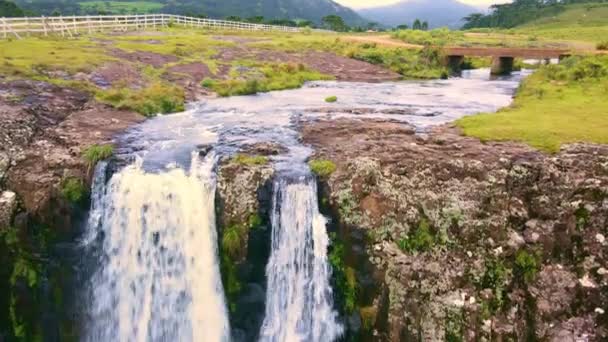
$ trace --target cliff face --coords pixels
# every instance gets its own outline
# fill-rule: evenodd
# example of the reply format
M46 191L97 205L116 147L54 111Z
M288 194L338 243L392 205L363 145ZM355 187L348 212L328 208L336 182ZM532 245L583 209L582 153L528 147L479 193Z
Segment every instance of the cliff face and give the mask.
M346 262L352 264L357 284L364 295L369 288L386 289L387 293L376 291L375 298L358 297L354 315L363 322L370 319L368 306L373 305L379 310L366 325L373 336L392 341L464 339L567 339L587 338L594 341L604 340L608 335L608 327L604 312L608 302L607 242L608 224L608 147L594 145L570 145L555 155L546 155L523 146L507 143L481 144L478 140L461 137L453 128L440 127L425 135L414 135L411 128L397 123L340 120L319 122L303 125L303 140L316 148L318 156L335 161L338 169L325 184L326 196L340 223L342 241L352 240L363 232L366 252L360 252L360 244L352 244ZM384 274L370 285L370 269L365 269L352 256L365 254L374 271Z
M0 262L5 265L0 276L0 338L32 340L40 338L50 340L72 338L76 333L68 306L69 297L64 292L70 288L75 263L65 252L67 244L73 243L86 210L89 179L91 170L81 153L91 145L109 143L116 133L143 119L139 114L114 110L95 103L87 93L42 82L25 80L4 82L0 80Z

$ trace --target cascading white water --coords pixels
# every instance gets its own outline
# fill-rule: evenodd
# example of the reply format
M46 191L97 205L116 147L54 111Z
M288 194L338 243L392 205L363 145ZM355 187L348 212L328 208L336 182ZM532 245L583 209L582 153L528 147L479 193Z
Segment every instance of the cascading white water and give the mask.
M282 177L275 182L272 218L272 231L271 254L266 270L268 284L265 317L260 336L260 341L269 342L296 342L300 341L325 342L333 341L343 334L343 327L337 322L337 313L332 309L333 299L332 290L329 282L331 273L327 258L328 236L326 230L326 219L320 213L318 208L316 183L312 177L301 177L294 182Z
M214 200L215 195L214 156L201 160L197 153L193 155L189 173L177 167L163 173L147 173L137 164L126 167L111 178L102 197L97 199L93 213L101 211L99 218L91 217L88 223L98 227L103 242L99 268L92 278L90 286L92 299L89 323L85 330L85 341L229 341L230 331L217 257ZM93 189L94 193L104 189Z

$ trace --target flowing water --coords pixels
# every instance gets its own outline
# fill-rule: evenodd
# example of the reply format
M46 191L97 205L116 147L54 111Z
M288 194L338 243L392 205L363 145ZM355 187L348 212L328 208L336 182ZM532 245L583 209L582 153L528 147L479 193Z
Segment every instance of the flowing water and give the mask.
M473 113L494 111L509 104L513 94L524 74L518 72L509 77L489 79L487 70L464 72L463 77L440 81L383 83L377 84L325 82L312 82L301 89L225 99L216 99L194 104L184 113L157 117L133 128L119 139L118 159L126 166L109 168L104 162L98 165L92 190L92 205L88 227L83 242L94 265L88 280L88 292L83 296L87 301L87 322L83 328L86 341L226 341L231 339L231 329L220 276L215 218L215 170L218 160L257 142L274 142L286 148L286 152L271 159L276 170L271 218L271 251L267 266L266 303L263 322L257 334L261 341L333 341L343 333L330 287L331 269L327 260L328 238L325 219L318 211L316 184L305 162L312 151L299 142L298 127L304 121L342 118L376 118L403 121L415 126L420 131ZM328 105L323 99L331 94L338 97L338 103Z
M338 322L337 314L333 309L332 289L329 283L331 273L327 258L328 236L326 230L326 219L318 211L316 181L310 176L302 175L294 178L281 177L275 182L272 217L272 252L267 268L268 284L265 317L262 328L260 341L274 342L291 341L332 341L341 335L343 329Z
M215 194L215 184L211 170L215 160L212 156L200 161L198 154L193 154L190 170L174 168L161 173L146 173L138 163L127 167L112 177L99 204L104 253L101 261L106 263L92 279L92 320L87 328L86 341L228 341L230 333L217 257L214 202Z

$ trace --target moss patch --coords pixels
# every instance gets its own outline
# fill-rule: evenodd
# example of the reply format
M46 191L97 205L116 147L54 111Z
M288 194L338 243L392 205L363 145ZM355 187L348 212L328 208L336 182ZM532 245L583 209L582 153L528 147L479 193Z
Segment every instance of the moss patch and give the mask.
M330 103L332 103L337 102L338 98L335 96L330 96L326 98L325 97L325 102Z
M71 203L74 204L82 204L88 197L88 190L84 183L81 179L74 177L69 177L64 179L61 185L61 189L60 191L63 197Z
M231 161L236 164L245 166L264 165L268 163L268 157L265 156L255 155L238 154L233 157Z

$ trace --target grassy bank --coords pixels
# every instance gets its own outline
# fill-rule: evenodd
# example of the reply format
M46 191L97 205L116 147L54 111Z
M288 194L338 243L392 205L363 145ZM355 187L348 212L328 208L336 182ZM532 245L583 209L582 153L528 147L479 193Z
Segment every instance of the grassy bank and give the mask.
M557 65L544 66L523 82L519 90L512 106L493 114L484 114L462 118L457 123L465 134L486 141L494 140L523 142L545 151L557 152L562 144L579 142L608 143L608 88L608 56L595 56L591 57L572 57Z

